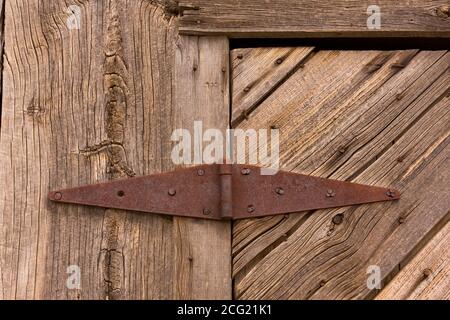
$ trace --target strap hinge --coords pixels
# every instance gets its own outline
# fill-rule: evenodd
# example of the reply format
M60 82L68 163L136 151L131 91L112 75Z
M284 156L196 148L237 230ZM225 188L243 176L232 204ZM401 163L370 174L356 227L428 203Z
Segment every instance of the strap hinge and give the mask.
M400 199L400 193L396 190L322 178L282 171L266 176L260 167L243 165L221 164L213 164L176 170L171 172L108 182L55 191L49 193L49 199L58 202L86 205L186 217L222 220L232 220L298 212L303 211L346 206L374 202Z

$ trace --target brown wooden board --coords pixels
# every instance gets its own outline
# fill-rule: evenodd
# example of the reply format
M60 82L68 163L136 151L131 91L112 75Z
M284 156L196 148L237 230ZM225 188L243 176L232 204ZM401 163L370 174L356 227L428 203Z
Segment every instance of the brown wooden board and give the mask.
M402 194L401 200L391 203L369 204L329 210L324 210L235 222L233 229L233 257L234 297L240 299L338 299L371 298L377 293L367 287L367 271L370 266L379 266L384 286L405 262L435 233L450 211L449 188L450 123L449 102L450 78L450 53L446 51L327 51L319 50L308 61L262 101L246 118L236 123L236 127L242 129L279 128L281 169L306 174L368 184L398 188ZM249 153L257 152L256 145L251 145Z
M176 28L176 20L160 2L140 1L99 1L79 3L81 16L79 29L67 27L66 21L73 14L65 1L7 1L5 15L5 40L2 101L3 109L0 142L0 256L0 299L122 299L231 298L230 259L230 227L228 223L202 222L113 210L96 209L73 205L56 204L48 201L47 192L55 189L171 170L175 167L170 157L173 144L170 139L173 129L191 127L194 120L203 120L205 127L226 128L228 121L228 41L224 38L179 37ZM67 283L72 265L80 266L81 289L68 289Z
M202 121L203 130L210 128L220 129L223 133L228 126L229 112L229 53L228 40L224 38L191 38L181 37L177 43L182 49L176 54L176 68L175 78L177 82L175 107L173 111L175 122L174 127L187 129L193 132L194 121ZM231 222L209 221L194 219L174 218L173 223L174 242L172 244L175 251L174 272L175 297L181 299L232 299L231 258Z
M422 249L412 261L408 263L384 289L380 293L376 298L379 299L413 299L430 300L441 299L450 300L450 222L447 222L444 226Z
M231 54L231 59L233 66L233 77L232 82L233 86L232 101L232 124L243 119L269 94L273 91L298 68L302 68L302 64L313 51L314 47L286 47L284 48L246 48L233 50Z
M238 0L222 0L218 1L204 0L181 0L179 4L183 14L180 20L180 32L184 34L193 34L224 35L235 37L373 37L450 37L450 17L449 4L447 0L414 0L410 1L386 0L381 0L374 2L364 2L357 0L324 1L320 0L273 0L269 1L251 0L244 1ZM379 29L369 29L367 21L373 11L369 10L369 5L376 5L380 8L381 22Z
M3 30L4 24L4 0L0 0L0 70L3 70L3 58L4 38L4 34ZM2 104L1 98L2 96L2 72L0 72L0 126L1 128L1 124Z

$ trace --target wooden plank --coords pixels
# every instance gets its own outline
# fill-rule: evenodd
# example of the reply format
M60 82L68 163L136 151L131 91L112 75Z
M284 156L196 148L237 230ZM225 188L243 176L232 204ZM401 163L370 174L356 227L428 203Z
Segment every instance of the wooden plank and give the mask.
M241 122L239 128L267 128L274 126L280 128L280 154L282 168L298 172L374 185L398 187L404 194L399 203L384 203L290 215L285 217L240 222L233 228L233 267L235 280L234 295L239 298L289 298L293 299L316 298L365 298L373 294L366 286L368 265L380 265L384 278L392 272L447 213L450 207L446 195L448 188L445 175L448 171L448 100L450 55L445 52L419 52L411 50L394 52L320 51L284 83L251 114L248 121ZM336 224L332 218L339 214L343 221Z
M173 111L176 127L187 129L193 134L194 121L202 121L203 131L212 128L221 130L225 137L225 131L228 127L229 111L229 54L228 39L219 37L196 38L182 37L178 45L181 49L177 51L176 60L177 72L175 76L177 83L176 107ZM232 290L231 265L231 222L179 218L174 218L175 247L175 298L186 299L231 299Z
M285 79L300 66L304 61L313 51L314 47L296 47L290 48L256 48L236 49L231 51L231 57L233 69L233 93L232 106L233 104L232 120L232 125L243 119L269 94Z
M371 14L367 14L368 8L371 4L356 0L324 1L308 1L274 0L269 3L257 0L242 1L238 0L213 1L209 0L182 0L179 4L181 8L186 8L180 20L180 33L185 34L191 34L226 35L232 37L380 37L450 37L449 10L448 0L416 0L408 1L380 0L373 4L379 7L381 14L381 24L379 29L369 29L367 20Z
M227 125L226 73L221 71L228 56L226 40L180 39L177 34L176 21L161 2L96 1L80 4L81 19L80 29L66 27L66 19L72 15L64 1L43 2L33 1L8 1L6 6L3 111L0 141L1 181L7 182L0 190L0 288L0 299L168 299L180 297L230 297L230 276L226 262L229 257L229 225L201 224L154 215L50 203L47 199L47 192L54 189L170 170L175 167L170 158L173 143L170 139L173 129L190 126L193 119L205 120L207 125L223 128ZM65 285L68 278L67 268L72 265L80 266L81 288L70 289ZM192 72L192 60L197 59L201 70L189 85L176 78ZM204 248L212 243L216 258L205 257ZM179 268L180 263L185 265L189 249L194 261L188 268ZM223 80L213 89L207 87L207 83L214 83L218 79ZM193 105L206 100L201 112ZM184 278L192 285L178 284ZM207 264L214 272L204 272Z
M450 299L450 222L447 222L444 226L426 245L397 275L379 294L375 299L409 299L434 300L439 299L446 300Z
M69 298L102 298L102 265L97 266L97 260L101 251L102 211L68 206L55 207L46 201L46 193L57 186L74 185L106 179L106 154L98 155L91 161L79 154L88 141L101 139L104 129L102 105L103 101L101 62L104 57L101 43L94 48L89 44L92 37L81 36L77 30L68 30L65 24L67 7L60 2L42 3L39 7L37 1L7 1L5 11L5 40L3 82L4 86L2 124L0 142L1 180L6 182L0 190L0 214L1 238L0 242L1 294L2 299ZM81 271L83 291L66 289L67 269L70 265L78 265ZM95 6L86 10L102 17L103 12ZM92 23L92 34L101 34L96 24ZM84 75L88 81L81 81ZM80 91L84 84L86 90Z
M275 127L280 129L280 161L283 169L292 170L300 163L298 172L310 174L319 166L318 162L324 157L317 154L323 144L321 140L328 139L326 135L320 135L316 125L322 120L313 118L334 110L329 103L342 104L343 102L335 98L338 92L351 92L355 83L360 83L370 76L373 65L392 64L401 58L401 54L383 53L378 51L368 52L347 52L319 51L310 62L305 65L303 69L299 70L250 115L249 120L239 125L243 129L252 127L261 128ZM280 235L287 234L291 228L303 221L303 217L284 219L280 217L268 218L266 222L261 223L261 232L257 232L254 227L249 228L245 226L247 222L235 224L234 228L233 249L235 257L233 263L235 275L251 261L256 258L260 253L279 241ZM371 90L375 90L395 73L393 69L384 67L374 78ZM361 109L355 102L352 107L347 105L349 112ZM333 150L327 150L328 154L339 149L336 145ZM361 62L357 64L350 62L356 60ZM310 136L316 137L313 142Z
M3 70L3 57L4 37L4 29L3 31L4 23L4 4L5 6L4 0L0 0L0 70ZM1 124L2 104L2 72L0 72L0 126L1 128Z

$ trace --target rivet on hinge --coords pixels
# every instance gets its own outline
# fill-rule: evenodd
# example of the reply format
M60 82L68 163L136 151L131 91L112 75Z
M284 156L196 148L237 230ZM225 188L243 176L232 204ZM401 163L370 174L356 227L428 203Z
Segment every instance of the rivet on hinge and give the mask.
M336 194L334 190L330 189L328 190L327 191L327 195L325 196L330 197L335 197Z
M387 196L391 198L395 197L395 191L391 190L387 190L389 191L386 193Z

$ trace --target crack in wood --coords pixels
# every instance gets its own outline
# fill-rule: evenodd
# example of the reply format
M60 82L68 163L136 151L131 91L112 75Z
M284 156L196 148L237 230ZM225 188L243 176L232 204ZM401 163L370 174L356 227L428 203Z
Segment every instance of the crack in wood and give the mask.
M384 90L378 91L378 95L384 99L381 102L373 101L384 108L388 105L390 108L380 110L389 111L389 118L381 122L381 132L387 132L388 136L386 140L387 148L399 148L397 143L391 145L391 140L399 141L408 148L410 147L404 140L409 136L414 136L419 124L423 125L424 121L433 121L429 119L431 111L438 112L435 106L440 103L440 109L446 102L442 100L448 93L445 86L445 62L448 57L443 53L425 53L414 50L408 50L410 51L395 55L396 59L385 59L386 55L378 57L385 62L384 64L378 63L376 58L367 64L366 72L373 73L379 69L381 73L376 76L381 78L385 84L388 80L392 85L393 90L388 91ZM312 298L323 297L327 295L335 297L362 297L370 298L372 293L367 291L363 285L357 286L355 280L348 279L349 275L357 275L358 279L358 283L364 283L362 266L373 263L371 259L373 255L358 254L352 250L355 259L365 259L360 261L358 267L353 267L354 271L349 271L350 263L355 260L341 254L339 246L334 249L336 256L332 259L339 259L338 263L343 263L345 267L339 267L340 272L335 266L327 264L328 269L323 271L325 275L330 280L323 287L317 286L317 283L309 279L314 275L305 275L304 271L294 271L295 267L288 262L291 269L284 268L283 272L292 272L291 278L282 278L276 274L276 268L269 267L277 258L282 259L286 259L283 250L294 250L293 245L288 245L282 250L278 249L274 254L270 255L266 253L267 258L262 258L258 261L252 260L251 263L255 262L250 271L246 270L247 266L240 266L241 270L237 278L234 279L234 293L237 298L255 298L259 297L272 298L278 297L303 298ZM417 211L414 217L410 217L407 212L390 218L384 217L384 223L378 214L374 215L375 220L366 222L364 223L372 228L364 233L367 237L358 242L368 242L376 236L372 230L376 227L380 233L378 225L382 223L388 228L382 232L385 237L400 237L411 225L411 219L415 220L420 219L417 215ZM422 163L421 159L426 156L427 160L426 166L433 166L432 161L435 158L438 151L443 151L447 144L443 138L447 136L441 133L434 138L430 137L434 142L422 151L422 157L418 154L414 153L406 159L402 159L404 169L409 164L414 162L412 157L419 157L419 162ZM346 157L353 157L354 152L351 152L353 141L337 141L338 148L333 148L333 143L336 143L336 139L330 139L326 148L333 151L334 155L342 148L341 156L345 154ZM371 148L372 152L368 154L368 159L372 161L372 153L375 154L375 158L386 163L386 153L392 153L392 150L384 150L382 143L377 149ZM262 115L268 114L269 110L262 110L260 114L255 114L255 118L246 127L253 125L266 125L275 121L272 119L263 119ZM381 263L379 259L385 255L389 255L386 252L387 240L380 241L378 246L382 251L378 253L376 262ZM407 119L407 123L399 127L396 121L392 122L391 118L395 120L392 111L397 109L399 114L396 118ZM354 143L360 144L364 141L369 141L363 145L369 144L366 148L370 148L370 144L376 143L376 140L369 135L367 138L363 137ZM394 100L396 91L395 89L401 87L404 96L400 102ZM324 171L328 176L332 175L337 176L343 171L329 169ZM253 249L239 248L239 253L243 252L246 254L256 254L250 250ZM331 228L327 225L323 224L325 231L321 230L320 234L327 234ZM376 253L377 248L372 244L365 244L367 248ZM384 114L376 112L372 114L375 119L379 119ZM271 242L273 236L265 236L264 244ZM300 241L299 234L292 236L292 241ZM411 250L407 245L402 245L398 250ZM399 150L401 155L408 155L409 149L406 150ZM314 263L307 265L302 260L301 264L308 268L313 265L319 265ZM314 142L308 138L298 135L310 144ZM395 161L396 171L402 170L398 168L400 162ZM350 176L357 169L348 168ZM396 213L404 212L405 207L403 204L403 208L399 208ZM356 216L365 216L360 209ZM309 293L305 296L303 288L309 289ZM328 256L324 253L320 253L317 258ZM349 221L348 225L353 226L359 224ZM254 246L261 247L259 243L255 244L256 240L252 240ZM332 231L342 233L335 226ZM417 239L411 237L412 244L416 243ZM352 215L346 212L345 214L350 220ZM424 59L429 59L430 63L423 63ZM421 172L415 168L415 176ZM403 82L411 84L406 87L403 86ZM357 175L368 172L364 169ZM290 119L294 118L292 114L288 114ZM388 278L383 273L383 277L386 281ZM339 105L340 101L332 100ZM421 69L417 67L422 65L425 67ZM279 118L275 120L279 122L283 125ZM296 138L289 135L290 140ZM337 165L343 166L336 162L333 167ZM265 278L259 276L259 274L265 275ZM430 76L433 71L434 73L432 79ZM417 76L413 76L414 69ZM325 174L321 170L318 174ZM301 256L308 256L302 252ZM385 176L381 176L384 182ZM377 183L374 179L371 183ZM424 210L423 206L418 210ZM333 235L333 241L337 238ZM323 162L321 157L318 161ZM396 258L391 259L394 263ZM294 234L296 230L291 229ZM333 273L335 269L338 274ZM327 132L322 132L323 136ZM389 260L389 256L384 258ZM396 130L392 131L393 126ZM314 276L319 275L315 272ZM386 87L388 90L391 86ZM360 162L357 167L361 166ZM279 240L283 237L280 235ZM417 56L417 60L413 58ZM372 87L376 89L380 87ZM351 125L356 126L352 122ZM390 268L386 265L386 269Z
M118 2L114 0L109 0L106 16L106 36L104 70L105 116L107 140L95 146L86 148L90 154L101 151L106 148L108 160L107 169L110 179L117 179L134 175L133 170L127 165L126 150L123 144L124 140L124 132L126 115L127 97L130 93L127 84L128 70L123 58L121 27L119 14L120 10ZM124 255L118 250L120 226L123 222L123 212L116 210L105 210L104 222L102 251L104 255L103 263L105 299L120 299L122 295L122 280L124 272Z

